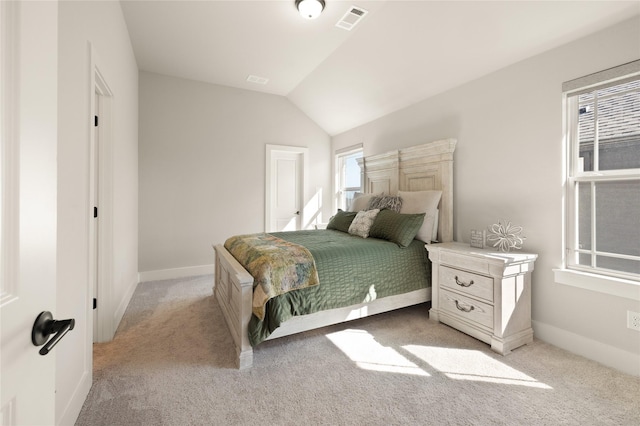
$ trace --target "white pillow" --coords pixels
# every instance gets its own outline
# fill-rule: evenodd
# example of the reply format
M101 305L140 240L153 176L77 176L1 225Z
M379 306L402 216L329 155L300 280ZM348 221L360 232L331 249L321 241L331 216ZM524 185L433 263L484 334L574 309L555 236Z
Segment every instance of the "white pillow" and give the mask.
M402 207L400 213L405 214L425 213L425 217L422 225L415 238L428 244L432 242L437 236L437 227L434 233L434 227L438 209L438 204L442 195L442 191L436 190L430 190L426 191L398 191L398 195L402 198Z
M374 209L370 210L363 210L358 212L350 225L348 230L349 234L356 235L364 238L368 237L371 226L380 210L378 209Z
M356 193L353 200L352 199L352 204L350 210L352 212L356 212L364 210L368 208L370 200L378 194L370 194Z

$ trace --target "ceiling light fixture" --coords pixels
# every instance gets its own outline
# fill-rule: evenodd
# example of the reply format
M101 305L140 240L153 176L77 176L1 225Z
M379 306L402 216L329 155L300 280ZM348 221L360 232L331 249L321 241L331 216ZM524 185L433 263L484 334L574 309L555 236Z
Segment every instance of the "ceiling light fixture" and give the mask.
M325 0L296 0L295 4L300 14L306 19L315 19L320 16L325 6Z

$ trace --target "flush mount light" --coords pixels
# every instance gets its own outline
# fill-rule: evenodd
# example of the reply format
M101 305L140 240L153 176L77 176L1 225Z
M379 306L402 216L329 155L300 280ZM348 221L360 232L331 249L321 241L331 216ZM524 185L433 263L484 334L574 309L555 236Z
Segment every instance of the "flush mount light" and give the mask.
M296 0L295 4L300 14L306 19L314 19L318 17L322 12L325 6L325 0Z

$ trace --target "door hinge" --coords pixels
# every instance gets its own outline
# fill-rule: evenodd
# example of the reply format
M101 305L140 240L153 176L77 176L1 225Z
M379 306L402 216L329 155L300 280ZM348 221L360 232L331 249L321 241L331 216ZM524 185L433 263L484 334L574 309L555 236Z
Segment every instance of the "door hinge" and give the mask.
M94 126L97 127L98 127L98 117L96 114L94 117Z
M97 307L97 299L95 298L93 298L93 309L95 310Z
M94 206L93 211L93 217L96 218L98 217L98 208Z

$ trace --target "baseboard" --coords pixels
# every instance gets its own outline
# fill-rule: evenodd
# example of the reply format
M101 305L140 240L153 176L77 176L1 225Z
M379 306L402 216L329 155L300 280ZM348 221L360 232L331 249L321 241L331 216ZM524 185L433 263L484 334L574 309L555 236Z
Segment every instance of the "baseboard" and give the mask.
M534 335L537 338L560 348L616 369L625 373L636 376L640 376L640 354L629 352L585 337L541 322L533 321Z
M59 426L74 425L78 417L91 388L92 382L92 373L85 371L81 379L73 393L71 398L65 408L62 414L57 418L56 425Z
M117 330L131 299L135 291L138 282L132 282L127 289L127 290L120 301L117 308L114 313L113 322L113 334Z
M204 265L169 269L139 272L139 281L144 282L169 279L182 278L193 276L213 274L214 272L214 264Z

